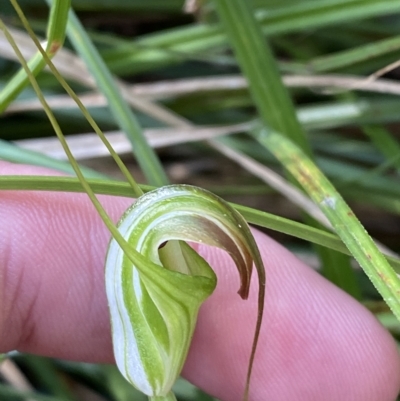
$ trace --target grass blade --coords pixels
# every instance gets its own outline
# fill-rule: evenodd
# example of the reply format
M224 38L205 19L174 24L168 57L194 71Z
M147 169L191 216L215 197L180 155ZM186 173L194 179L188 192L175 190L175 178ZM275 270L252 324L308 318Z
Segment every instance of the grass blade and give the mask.
M354 214L340 195L329 181L312 162L297 146L280 134L263 128L257 135L257 139L272 152L275 156L291 173L303 187L313 200L317 203L328 218L338 234L365 272L399 320L400 320L400 281L397 275L381 253Z
M285 234L313 243L332 249L347 255L352 255L337 235L282 217L241 205L229 203L244 216L248 223L273 230ZM0 176L0 190L21 190L52 191L82 193L83 191L82 186L76 178L68 177L32 176ZM140 196L140 193L135 193L130 185L124 182L93 179L86 179L95 194L116 196L133 198ZM389 256L387 258L396 270L400 274L400 259ZM141 191L147 192L155 188L147 185L141 185Z

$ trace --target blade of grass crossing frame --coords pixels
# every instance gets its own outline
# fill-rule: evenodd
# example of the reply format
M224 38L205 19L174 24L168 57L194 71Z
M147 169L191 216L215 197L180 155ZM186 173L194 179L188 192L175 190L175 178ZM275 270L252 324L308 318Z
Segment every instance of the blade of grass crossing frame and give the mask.
M284 166L288 169L314 201L318 204L333 226L336 232L348 248L399 320L400 320L400 282L399 278L351 210L340 195L329 181L314 164L296 145L279 133L264 128L257 132L256 136L260 143L267 147Z
M350 251L336 235L307 225L265 212L240 205L231 203L231 205L241 213L249 223L279 232L332 249L347 255L351 255ZM77 178L69 177L29 176L0 176L0 190L27 190L70 192L83 193L82 186ZM135 194L127 183L116 181L109 181L94 179L87 179L87 180L93 191L97 194L126 197L134 197ZM389 256L387 258L399 274L400 272L400 260ZM141 188L145 193L155 188L145 185L141 185Z
M46 53L49 58L53 57L62 46L64 42L65 36L66 26L68 18L68 13L70 6L70 0L55 0L51 5L49 21L47 31ZM0 113L6 109L7 107L18 95L26 86L29 82L28 76L23 68L15 74L14 77L9 80L7 84L0 93ZM41 53L39 51L28 63L29 67L35 77L45 67L46 61ZM10 0L14 8L19 5L16 0Z
M291 139L296 144L307 154L311 157L311 150L305 134L296 115L296 111L288 91L284 85L279 72L277 63L271 49L263 36L261 28L253 14L253 10L248 3L241 0L214 0L219 16L233 47L239 64L247 79L250 91L264 123ZM342 283L347 283L344 287L350 294L359 299L361 294L355 279L355 275L350 265L350 260L343 264L344 257L328 249L321 250L316 245L316 249L320 256L323 268L322 272L325 276L335 279L334 283L341 287ZM307 223L321 228L311 217L306 216Z
M74 47L84 61L96 80L99 89L107 99L108 104L118 126L124 131L131 142L133 147L133 151L143 172L150 184L157 186L161 186L168 183L168 179L157 156L153 150L148 144L137 120L127 103L123 98L112 75L84 29L72 9L69 15L69 21L67 29L68 36ZM55 0L46 0L50 4Z

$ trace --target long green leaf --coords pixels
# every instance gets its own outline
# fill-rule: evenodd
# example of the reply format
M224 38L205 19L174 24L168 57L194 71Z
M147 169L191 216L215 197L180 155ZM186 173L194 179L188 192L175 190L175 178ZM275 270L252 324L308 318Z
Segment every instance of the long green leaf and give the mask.
M336 235L323 230L317 229L298 222L248 207L231 203L246 219L249 223L289 235L300 239L327 247L348 255L351 255L348 249ZM76 178L66 177L30 176L0 176L0 190L27 190L67 192L82 193L83 191L81 184ZM142 193L135 193L132 188L126 183L115 181L111 181L88 179L88 182L95 193L99 194L132 198L140 196ZM400 260L392 257L387 257L395 268L400 274ZM155 187L141 185L141 189L145 192L151 191Z
M294 144L282 135L271 130L261 129L257 134L257 139L272 152L275 156L291 173L298 181L310 196L319 206L331 223L340 237L348 248L399 320L400 320L400 280L395 272L381 253L354 214L340 195L329 181L303 152Z

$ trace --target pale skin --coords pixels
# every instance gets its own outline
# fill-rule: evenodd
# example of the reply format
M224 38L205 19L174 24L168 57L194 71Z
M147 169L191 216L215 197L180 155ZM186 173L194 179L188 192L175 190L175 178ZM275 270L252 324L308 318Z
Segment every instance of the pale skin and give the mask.
M90 362L113 363L109 321L104 286L103 267L109 234L85 195L40 192L0 191L0 353L15 349L37 354ZM264 321L251 384L250 400L287 401L321 400L330 401L394 401L400 388L400 359L393 340L368 311L305 265L280 245L263 234L254 231L267 270L267 286ZM242 301L236 293L239 283L237 272L229 257L219 250L199 245L199 253L207 259L219 277L218 289L202 308L190 353L183 374L195 384L224 401L241 399L255 322L257 281L254 274L252 295L249 301ZM45 169L0 162L0 174L41 175L50 173ZM129 199L102 197L102 202L115 221L130 203Z

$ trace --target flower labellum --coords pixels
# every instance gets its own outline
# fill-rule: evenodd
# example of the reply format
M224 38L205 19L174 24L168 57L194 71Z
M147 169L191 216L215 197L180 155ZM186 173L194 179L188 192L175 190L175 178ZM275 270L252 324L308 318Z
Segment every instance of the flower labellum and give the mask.
M123 215L118 225L118 229L132 250L129 254L125 253L114 238L110 241L106 261L106 288L111 318L114 353L118 368L129 382L153 401L176 400L171 389L180 373L186 358L195 326L199 308L206 298L211 295L216 285L216 277L210 265L183 241L196 242L218 247L228 252L236 264L241 279L240 296L247 299L253 262L256 266L259 277L259 309L255 336L250 358L245 397L248 389L248 384L261 322L265 283L264 269L257 247L246 222L240 214L223 200L203 189L185 185L173 185L160 188L143 195Z

